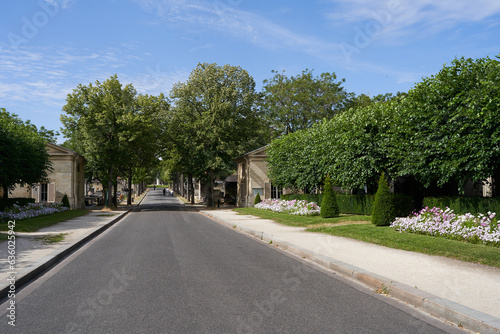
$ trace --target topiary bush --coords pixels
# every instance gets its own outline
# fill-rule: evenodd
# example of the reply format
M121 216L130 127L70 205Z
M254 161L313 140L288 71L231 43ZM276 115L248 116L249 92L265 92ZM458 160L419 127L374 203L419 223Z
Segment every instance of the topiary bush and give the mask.
M393 199L393 196L390 192L388 184L384 174L382 173L378 183L378 189L375 196L372 213L372 223L378 226L389 226L395 219L397 215L396 210Z
M338 217L340 212L339 213L339 208L335 192L333 190L333 186L329 176L327 176L325 180L325 184L324 189L321 205L320 214L322 218L329 218Z
M261 201L260 195L258 192L254 200L254 205L260 203Z
M62 205L65 207L70 208L70 205L69 200L67 195L65 194L62 199Z

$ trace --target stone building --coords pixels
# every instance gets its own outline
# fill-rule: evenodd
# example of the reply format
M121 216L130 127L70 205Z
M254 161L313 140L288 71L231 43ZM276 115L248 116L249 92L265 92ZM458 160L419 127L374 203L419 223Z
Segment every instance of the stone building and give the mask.
M253 151L249 152L235 160L237 167L237 206L242 207L250 207L254 205L255 196L259 193L261 199L281 198L284 189L273 186L268 177L268 166L266 160L267 156L266 153L267 145Z
M9 197L34 198L36 202L61 202L64 195L68 196L71 209L81 209L85 208L85 199L84 188L85 184L84 175L84 170L85 160L82 156L75 152L60 146L51 143L47 143L46 147L50 156L49 159L52 163L52 171L48 173L49 182L36 185L32 187L27 186L23 187L16 187L9 195Z

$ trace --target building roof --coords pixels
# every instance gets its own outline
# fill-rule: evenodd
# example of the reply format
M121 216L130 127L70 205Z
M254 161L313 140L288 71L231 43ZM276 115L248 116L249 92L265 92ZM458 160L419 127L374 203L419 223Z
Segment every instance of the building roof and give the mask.
M256 155L260 153L265 153L266 149L270 146L268 145L261 147L255 150L248 152L243 155L236 158L235 161L238 161L243 159L248 156L252 155Z

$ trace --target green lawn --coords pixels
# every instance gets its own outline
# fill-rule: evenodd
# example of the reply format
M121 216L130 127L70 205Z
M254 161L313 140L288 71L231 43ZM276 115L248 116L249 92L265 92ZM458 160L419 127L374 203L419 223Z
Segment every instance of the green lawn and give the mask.
M406 233L400 233L389 227L378 227L370 223L372 217L368 216L347 215L337 218L323 219L319 216L309 217L296 216L259 210L254 208L239 208L234 210L242 214L247 214L256 216L267 219L271 219L279 223L291 226L308 226L308 231L324 233L336 236L346 237L388 247L393 248L417 252L430 255L434 255L447 257L469 262L478 263L496 267L500 267L500 247L488 246L481 244L474 244L432 236ZM349 221L366 221L366 224L349 224Z
M77 210L70 210L55 214L51 215L43 216L30 219L22 220L16 220L14 231L17 232L35 232L42 228L48 227L67 220L81 216L85 215L90 211L83 209ZM8 231L8 222L0 222L0 231Z
M257 216L266 219L270 219L282 224L290 226L295 226L306 227L325 224L337 224L351 222L371 222L371 217L369 216L344 214L336 218L322 218L319 216L302 216L292 215L256 209L256 208L249 207L247 208L238 208L233 210L241 214Z

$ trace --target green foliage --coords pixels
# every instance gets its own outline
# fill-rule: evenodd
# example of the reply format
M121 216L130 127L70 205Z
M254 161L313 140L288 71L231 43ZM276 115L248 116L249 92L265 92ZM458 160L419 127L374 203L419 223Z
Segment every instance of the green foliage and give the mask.
M379 179L378 189L375 196L374 204L372 214L372 223L378 226L387 226L394 221L395 217L397 216L392 195L389 190L389 186L388 185L384 174L382 174Z
M4 198L8 198L8 191L14 189L17 183L22 186L27 185L33 185L37 183L48 181L47 177L52 165L49 159L49 155L46 149L47 140L54 132L43 129L38 130L35 126L28 121L24 122L16 115L8 113L5 109L0 108L0 186L4 191Z
M128 178L136 167L148 168L155 164L160 150L161 138L156 132L164 126L169 103L161 93L158 97L146 95L138 95L133 86L129 84L123 87L115 74L102 83L98 81L87 86L79 85L67 97L66 104L63 108L65 115L60 116L64 127L61 132L68 138L69 147L86 157L86 174L101 180L109 192L116 180L117 176L127 174Z
M456 181L462 191L468 179L477 181L499 173L500 169L500 151L498 147L500 140L500 120L498 113L500 101L500 62L488 58L472 59L459 58L454 60L435 75L424 79L408 92L408 96L398 104L388 136L391 141L397 145L388 146L388 156L394 164L391 169L397 175L412 175L427 187L434 184L441 186L451 181Z
M263 94L263 98L261 104L261 108L272 127L280 133L286 134L311 127L315 123L324 119L329 119L340 111L344 109L350 95L346 92L342 86L345 81L344 78L337 82L337 76L333 73L323 73L315 77L313 75L313 71L307 69L298 75L289 77L284 73L279 73L273 70L274 77L264 81Z
M0 211L4 211L4 209L11 207L14 205L21 206L25 206L30 203L35 203L35 199L33 198L7 198L9 199L0 198Z
M192 72L186 82L175 84L170 94L174 104L169 120L169 128L166 134L165 142L170 145L165 148L165 160L171 160L173 168L180 172L192 173L196 177L208 180L211 189L216 177L223 177L229 175L234 169L234 159L244 153L261 146L263 136L258 135L262 128L262 122L255 107L258 97L255 91L255 82L248 72L239 67L227 65L221 66L214 64L200 63ZM212 191L209 189L208 206L213 205Z
M273 141L266 151L269 170L269 176L272 180L273 184L279 185L285 188L298 189L311 189L317 187L323 180L325 176L323 160L316 158L321 155L318 151L324 148L323 141L323 127L319 124L310 129L294 132Z
M261 202L262 201L259 193L257 193L257 195L255 197L254 201L254 205L255 205Z
M67 194L65 194L62 199L62 205L65 207L70 208L70 205L69 200Z
M428 189L456 183L459 191L464 191L467 180L478 181L492 176L500 176L500 120L497 116L500 105L500 64L498 60L483 58L477 60L461 58L455 60L435 75L424 79L406 94L402 93L395 96L380 96L371 100L366 96L355 97L349 104L354 107L305 130L289 134L273 141L268 150L269 174L274 184L293 189L308 191L321 186L323 178L328 174L332 175L332 183L345 189L366 189L370 192L375 189L377 177L384 170L393 178L400 176L411 176L418 182Z
M493 197L489 198L479 197L425 197L422 206L431 208L434 207L438 207L444 210L447 206L457 214L463 214L470 213L475 215L480 213L485 214L488 212L494 212L500 215L500 197Z
M328 175L325 180L324 190L321 205L320 214L322 218L331 218L338 217L340 212L339 211L339 207L337 201L335 192L334 192L332 183Z

